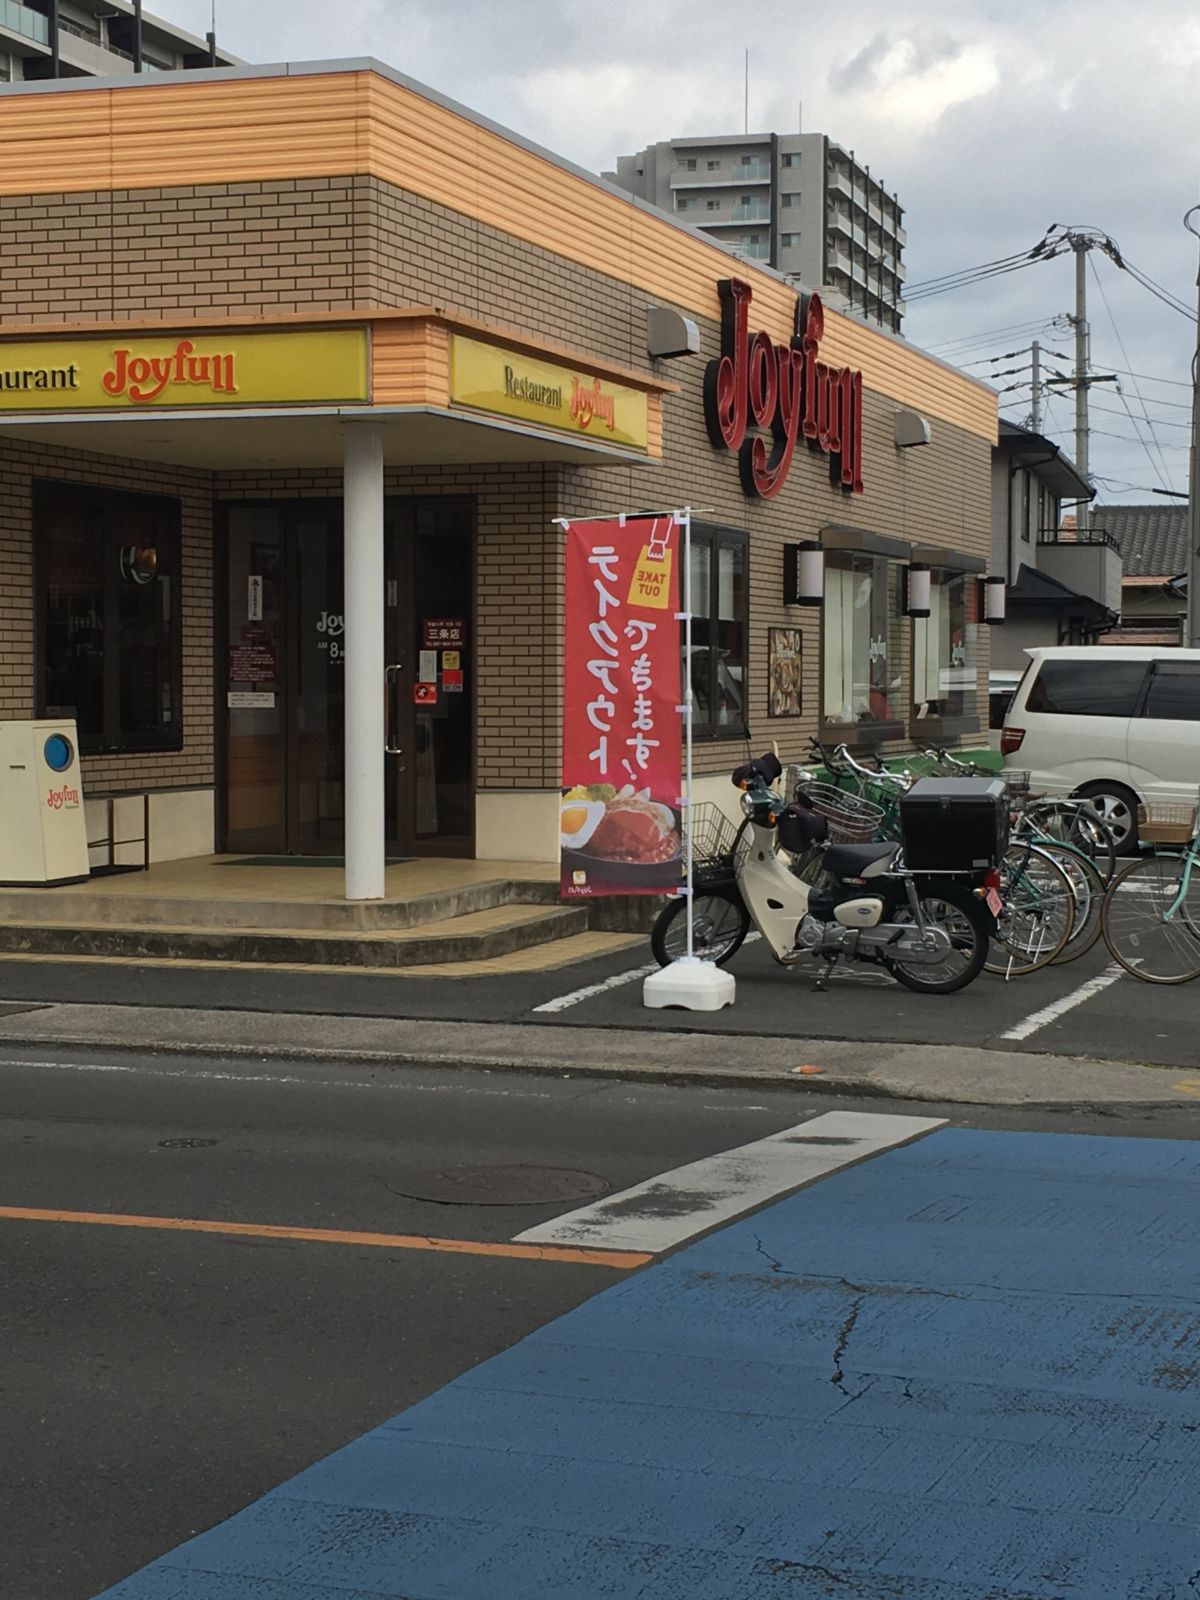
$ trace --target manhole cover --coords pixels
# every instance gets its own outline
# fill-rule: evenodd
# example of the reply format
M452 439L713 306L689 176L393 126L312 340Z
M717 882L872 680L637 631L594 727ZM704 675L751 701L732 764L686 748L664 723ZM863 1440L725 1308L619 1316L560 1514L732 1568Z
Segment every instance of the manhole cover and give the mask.
M158 1147L166 1149L195 1149L209 1147L216 1145L218 1141L212 1138L194 1137L179 1137L161 1140Z
M452 1205L501 1206L546 1204L563 1201L595 1199L607 1191L608 1183L598 1176L577 1170L525 1165L463 1165L414 1171L406 1175L397 1191L405 1197Z

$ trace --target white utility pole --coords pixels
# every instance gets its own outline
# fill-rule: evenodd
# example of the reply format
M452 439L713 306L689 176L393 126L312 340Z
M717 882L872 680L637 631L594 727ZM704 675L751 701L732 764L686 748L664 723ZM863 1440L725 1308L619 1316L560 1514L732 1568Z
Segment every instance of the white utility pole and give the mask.
M1186 644L1192 648L1200 648L1200 267L1197 269L1197 311L1198 319L1196 352L1193 357L1192 432L1189 468L1187 603ZM1200 205L1190 208L1184 219L1185 226L1200 239L1200 227L1194 226L1193 219L1200 217Z
M1090 482L1088 463L1089 444L1088 390L1089 332L1086 315L1086 276L1087 254L1091 241L1077 235L1071 242L1075 257L1075 315L1073 320L1075 337L1075 464L1084 480ZM1077 509L1077 529L1082 533L1087 529L1089 508L1088 500L1080 500Z
M1041 433L1041 346L1039 340L1033 339L1031 346L1031 430L1036 433Z

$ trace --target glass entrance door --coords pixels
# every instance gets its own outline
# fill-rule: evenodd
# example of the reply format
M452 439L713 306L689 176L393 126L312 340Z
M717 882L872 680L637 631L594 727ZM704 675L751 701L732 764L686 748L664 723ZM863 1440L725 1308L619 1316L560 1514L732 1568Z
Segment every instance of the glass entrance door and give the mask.
M399 750L386 756L388 833L399 854L470 855L473 851L474 768L473 501L432 499L389 502L385 576L389 744Z
M225 687L225 803L222 847L232 853L311 856L342 854L344 839L345 632L344 627L342 513L340 501L229 505L224 518L226 601L217 672ZM444 499L388 502L385 537L385 606L387 738L386 809L389 854L470 854L473 847L473 502Z

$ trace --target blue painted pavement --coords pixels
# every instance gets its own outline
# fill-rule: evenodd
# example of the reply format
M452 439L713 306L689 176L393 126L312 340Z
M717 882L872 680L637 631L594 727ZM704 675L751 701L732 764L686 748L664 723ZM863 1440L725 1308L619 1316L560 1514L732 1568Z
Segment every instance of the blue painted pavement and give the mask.
M1187 1142L947 1130L828 1179L627 1279L109 1591L106 1600L736 1600L1197 1600L1200 1590L1200 1149Z

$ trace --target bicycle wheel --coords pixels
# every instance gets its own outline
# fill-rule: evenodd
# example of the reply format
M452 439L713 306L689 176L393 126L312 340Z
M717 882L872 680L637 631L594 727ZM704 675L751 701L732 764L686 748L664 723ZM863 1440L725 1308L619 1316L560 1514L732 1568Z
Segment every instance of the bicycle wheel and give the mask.
M1002 901L993 948L986 965L988 971L1007 977L1027 974L1048 965L1064 949L1071 934L1075 913L1075 892L1065 871L1045 849L1025 842L1011 847L1001 865L1001 897Z
M1105 942L1114 958L1131 974L1150 983L1176 984L1200 977L1200 867L1183 854L1160 854L1132 862L1114 879L1105 896L1102 913L1102 928Z
M1091 858L1066 846L1045 844L1041 847L1056 860L1068 877L1074 897L1074 912L1072 930L1063 948L1053 959L1051 964L1061 965L1069 964L1092 949L1101 936L1101 915L1106 886L1102 873Z
M1115 873L1117 857L1114 834L1100 814L1086 801L1041 801L1030 806L1025 815L1031 826L1051 839L1065 844L1089 857L1100 872L1106 885Z
M748 911L736 888L727 892L702 890L694 897L693 954L701 959L723 965L728 962L741 946L751 926ZM687 954L687 898L681 896L664 907L655 922L651 934L651 948L655 959L662 967Z

